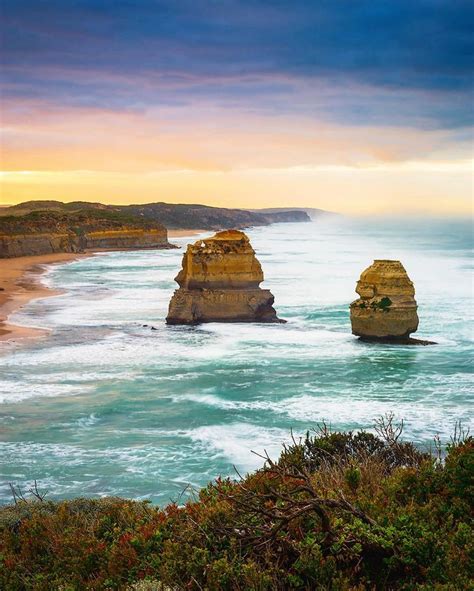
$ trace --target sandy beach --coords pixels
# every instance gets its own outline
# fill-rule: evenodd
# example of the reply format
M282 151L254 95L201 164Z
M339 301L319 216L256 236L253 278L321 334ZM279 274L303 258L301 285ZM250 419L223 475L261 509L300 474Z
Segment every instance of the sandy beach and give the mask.
M48 332L45 330L19 326L8 323L9 316L29 302L30 300L52 296L58 293L47 288L39 281L39 277L45 270L45 265L63 263L91 255L72 253L55 253L53 254L13 258L9 259L2 259L0 263L0 341L10 341L41 336Z
M8 322L9 316L34 299L50 297L60 293L44 286L39 279L40 275L45 271L46 265L66 263L83 257L92 256L93 252L88 253L56 253L44 255L21 257L0 260L0 341L15 342L19 340L44 336L48 331L44 329L19 326ZM168 235L169 239L191 236L207 232L206 230L195 229L197 230L169 230Z
M183 237L192 236L204 233L213 234L214 232L209 230L199 229L190 230L184 229L172 229L168 231L168 238L170 239L175 238L179 238Z

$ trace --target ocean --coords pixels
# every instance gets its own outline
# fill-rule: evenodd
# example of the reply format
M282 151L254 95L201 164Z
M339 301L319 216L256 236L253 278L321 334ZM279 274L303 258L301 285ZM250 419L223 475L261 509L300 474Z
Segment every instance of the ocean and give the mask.
M373 429L375 418L393 412L397 420L404 419L404 436L427 448L437 434L447 442L459 420L466 429L472 422L472 358L473 352L472 229L471 222L422 219L351 219L332 217L305 224L280 224L247 230L263 268L266 286L273 292L278 315L288 321L286 325L236 324L207 324L196 327L167 327L164 321L183 250L110 252L48 269L42 279L48 286L63 290L62 295L31 302L11 319L17 323L50 328L51 335L22 347L6 347L0 353L0 502L11 502L9 482L28 489L34 479L49 498L114 495L151 500L161 504L180 499L220 475L244 473L260 466L262 461L253 451L276 457L292 430L296 438L325 421L334 429ZM437 341L435 346L403 346L362 343L351 334L348 305L356 296L354 289L360 273L376 259L400 259L415 285L421 323L415 337ZM181 246L198 238L173 240Z

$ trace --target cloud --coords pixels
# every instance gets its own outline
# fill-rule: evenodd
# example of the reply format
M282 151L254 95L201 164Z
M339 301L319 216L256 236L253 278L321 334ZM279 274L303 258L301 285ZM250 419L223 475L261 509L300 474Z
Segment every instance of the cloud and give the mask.
M5 0L3 55L5 67L5 96L14 98L47 99L79 107L137 109L178 104L191 108L195 102L212 102L226 107L285 114L289 112L322 115L330 119L356 125L378 123L424 127L462 127L472 122L472 3L462 0L400 0L396 2L381 0L322 0L318 2L287 1L179 0L163 2L147 0L77 0L71 3L58 0Z
M196 100L192 109L176 105L155 107L144 110L125 110L73 107L46 102L9 100L3 102L3 122L4 168L8 170L75 169L146 171L158 169L228 170L288 168L302 166L374 166L386 163L420 160L459 161L469 158L471 145L468 132L376 125L350 126L329 122L323 118L286 112L284 117L278 110L271 113L245 111L217 106L204 99Z

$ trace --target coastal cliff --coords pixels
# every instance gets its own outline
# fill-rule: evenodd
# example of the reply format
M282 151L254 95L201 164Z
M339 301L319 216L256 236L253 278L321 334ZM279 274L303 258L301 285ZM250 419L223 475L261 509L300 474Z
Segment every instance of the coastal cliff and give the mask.
M375 260L373 264L362 272L356 287L356 291L361 297L350 304L350 315L353 334L362 338L373 340L399 341L408 339L411 333L415 332L418 327L417 303L414 297L415 293L414 286L401 262L393 260Z
M293 207L289 208L281 207L276 207L274 208L252 209L251 211L258 214L262 214L274 220L274 222L292 222L313 221L323 217L338 217L341 215L334 212L315 208Z
M170 248L165 227L158 223L137 218L117 212L90 207L83 207L73 211L64 212L55 210L35 211L22 215L0 216L0 258L7 258L65 252L78 252L95 249L162 248Z
M264 278L262 269L248 238L243 232L236 230L219 232L211 238L198 241L188 246L187 250L183 257L182 268L175 280L179 285L170 302L167 324L195 324L203 322L280 322L273 307L274 297L269 290L265 290L258 287Z
M149 228L145 229L128 227L117 230L108 230L96 231L85 233L82 240L84 249L118 249L141 248L167 248L171 247L167 238L167 232L165 228Z

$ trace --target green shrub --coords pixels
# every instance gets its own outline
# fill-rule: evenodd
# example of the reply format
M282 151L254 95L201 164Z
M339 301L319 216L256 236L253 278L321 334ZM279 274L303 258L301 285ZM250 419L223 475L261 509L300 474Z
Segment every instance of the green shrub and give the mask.
M127 591L174 591L172 588L164 586L162 583L156 580L148 579L144 579L133 584L127 588Z

